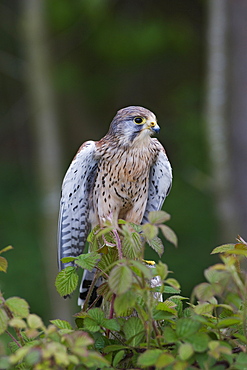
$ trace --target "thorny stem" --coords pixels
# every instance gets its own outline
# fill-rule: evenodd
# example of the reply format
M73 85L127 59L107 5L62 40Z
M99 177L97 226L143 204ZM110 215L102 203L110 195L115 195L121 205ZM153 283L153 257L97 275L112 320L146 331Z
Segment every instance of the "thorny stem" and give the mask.
M114 303L116 296L117 295L113 293L112 299L111 302L110 310L109 315L109 319L112 319L113 318L114 310Z
M19 340L20 340L22 346L23 344L24 346L24 342L23 339L21 335L20 329L16 327L14 327L14 329ZM6 304L4 304L4 307L5 311L7 314L9 318L9 319L13 319L13 317L14 317L12 313Z
M113 233L115 237L116 241L116 243L118 251L119 259L122 259L123 257L122 250L121 241L118 233L116 229L113 229Z
M12 334L7 330L5 330L6 334L8 334L12 340L16 343L19 348L23 347L22 346Z

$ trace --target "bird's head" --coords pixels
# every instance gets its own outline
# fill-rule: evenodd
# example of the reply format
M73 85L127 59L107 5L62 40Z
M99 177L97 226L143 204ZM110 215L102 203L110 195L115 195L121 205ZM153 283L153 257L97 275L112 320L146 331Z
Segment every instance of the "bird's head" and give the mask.
M155 116L152 112L145 108L137 106L129 106L118 111L116 115L113 119L110 126L108 134L111 135L117 136L123 140L126 144L130 144L134 142L144 141L150 138L151 135L160 131L160 127L158 126L157 121Z

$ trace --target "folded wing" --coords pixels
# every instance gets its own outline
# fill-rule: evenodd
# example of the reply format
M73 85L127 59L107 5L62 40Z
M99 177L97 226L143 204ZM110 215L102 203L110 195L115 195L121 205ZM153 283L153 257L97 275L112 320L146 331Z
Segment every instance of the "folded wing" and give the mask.
M142 222L142 224L148 222L148 215L150 211L156 211L161 209L165 199L168 194L172 184L172 171L170 163L165 152L164 148L160 144L161 148L158 156L156 161L150 170L149 179L149 185L148 198L146 207Z
M62 269L67 266L71 265L71 263L62 264L61 260L64 257L77 256L84 252L83 251L90 226L88 217L89 215L90 190L94 183L98 165L98 161L95 157L95 141L88 141L82 145L72 162L64 178L62 188L62 194L60 203L60 207L58 231L58 257L59 269Z

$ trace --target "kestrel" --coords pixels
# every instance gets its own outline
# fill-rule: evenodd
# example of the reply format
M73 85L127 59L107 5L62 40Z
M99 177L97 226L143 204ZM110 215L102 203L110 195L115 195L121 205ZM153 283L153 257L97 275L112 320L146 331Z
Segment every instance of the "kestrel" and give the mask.
M111 123L108 133L99 141L87 141L80 147L63 180L58 233L58 250L59 268L61 269L71 264L62 264L61 258L71 256L75 257L83 253L86 240L91 229L98 225L103 226L106 220L110 220L115 228L120 218L138 224L142 224L148 221L147 217L150 211L160 210L171 186L172 180L172 170L164 148L156 138L151 138L152 135L160 131L155 115L147 109L137 106L129 106L118 111ZM85 291L90 283L92 274L85 270L80 290L80 297L78 302L85 297Z

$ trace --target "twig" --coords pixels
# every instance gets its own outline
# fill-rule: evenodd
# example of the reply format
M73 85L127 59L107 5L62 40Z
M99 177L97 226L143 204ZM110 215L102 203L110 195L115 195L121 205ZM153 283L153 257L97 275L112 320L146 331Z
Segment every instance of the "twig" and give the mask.
M12 334L7 330L5 330L6 334L8 334L15 343L16 343L19 348L22 348L22 346Z

